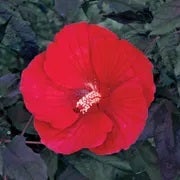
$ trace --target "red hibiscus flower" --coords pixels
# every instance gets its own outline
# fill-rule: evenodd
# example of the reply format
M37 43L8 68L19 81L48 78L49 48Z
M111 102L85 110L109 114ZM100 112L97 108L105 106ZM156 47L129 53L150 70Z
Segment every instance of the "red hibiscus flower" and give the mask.
M67 26L57 33L53 42L48 47L46 51L36 56L26 69L23 71L20 88L27 108L34 116L34 125L41 138L42 143L51 149L58 153L69 154L84 148L88 148L91 151L97 154L111 154L127 148L136 141L143 129L148 115L148 108L153 99L155 88L153 81L152 70L152 66L148 59L140 51L127 41L119 38L112 32L102 27L84 22L80 22Z

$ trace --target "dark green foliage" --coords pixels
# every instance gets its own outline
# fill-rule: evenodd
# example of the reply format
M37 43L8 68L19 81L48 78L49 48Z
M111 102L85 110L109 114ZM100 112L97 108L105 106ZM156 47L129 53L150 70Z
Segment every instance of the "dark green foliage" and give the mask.
M51 151L47 149L45 149L41 152L41 156L42 158L45 162L47 166L47 170L48 174L50 180L54 180L56 172L58 168L58 158L57 154L56 154Z
M31 118L31 114L25 109L23 102L19 101L16 105L10 107L7 111L7 115L11 122L13 127L15 127L17 130L21 131L23 130L26 124L29 120ZM26 131L26 133L31 134L35 134L35 135L37 134L33 127L33 126L32 122L28 127Z
M73 180L71 179L76 180L87 180L89 179L84 176L71 166L68 166L64 172L58 177L57 176L57 180Z
M125 177L127 175L133 175L132 169L131 168L128 162L126 159L116 156L97 156L87 151L82 152L78 153L77 153L73 155L69 156L66 157L69 162L79 171L85 176L91 179L97 180L100 179L108 180Z
M5 174L9 178L21 180L27 179L44 180L48 176L50 180L84 180L88 179L97 180L173 180L178 180L180 171L180 60L180 0L133 0L129 1L121 0L26 0L0 0L0 180ZM48 150L41 145L31 144L32 151L25 143L25 139L21 136L13 137L23 131L31 116L25 108L19 90L19 78L22 71L33 58L37 54L43 51L52 40L55 33L65 25L74 22L85 21L101 25L110 29L122 38L129 40L146 54L154 65L154 77L157 89L155 99L149 111L149 115L146 126L138 140L128 151L122 151L117 154L108 156L97 156L86 150L68 156L58 155ZM24 133L28 141L39 141L39 138L33 127L33 123L30 124ZM5 144L11 139L14 139L9 144ZM37 151L40 155L33 152Z

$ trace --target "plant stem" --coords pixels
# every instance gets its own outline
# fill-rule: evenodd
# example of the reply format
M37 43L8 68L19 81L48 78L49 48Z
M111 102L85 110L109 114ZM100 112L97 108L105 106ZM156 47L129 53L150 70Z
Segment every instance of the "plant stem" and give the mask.
M43 144L39 141L26 141L26 144Z
M33 118L32 114L25 126L21 134L22 137L24 135L26 131L33 119Z
M26 144L43 144L39 141L25 141ZM7 139L3 140L0 140L0 144L3 143L9 143L13 140Z

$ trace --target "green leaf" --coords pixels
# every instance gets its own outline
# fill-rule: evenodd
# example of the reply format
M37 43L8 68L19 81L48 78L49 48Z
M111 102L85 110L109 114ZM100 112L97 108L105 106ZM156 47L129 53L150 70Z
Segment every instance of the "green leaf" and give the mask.
M132 11L136 11L145 7L145 4L150 0L134 0L130 1L118 0L105 0L104 2L108 4L112 10L112 11L117 12Z
M176 79L180 81L180 45L178 45L176 49L177 55L177 62L174 69L174 73L176 77Z
M1 145L0 147L0 174L2 177L3 173L3 160L2 153L3 149Z
M0 97L6 97L8 94L8 90L9 92L16 83L17 85L18 76L15 74L10 73L5 75L1 77L0 78Z
M180 56L178 56L178 60L175 66L174 72L177 79L180 79ZM179 49L180 49L180 45L176 48Z
M5 23L1 24L0 25L0 42L1 42L5 34L6 28L11 18L11 16Z
M13 104L18 100L20 92L19 93L18 87L18 83L19 77L15 74L10 73L5 75L1 77L0 78L0 98L1 102L5 108L6 107L9 106Z
M123 24L119 23L118 23L115 21L109 18L106 18L106 19L98 24L101 26L103 26L109 29L115 33L120 37L121 37L121 31L120 31L123 26Z
M8 1L0 0L1 6L0 5L0 10L1 18L2 18L6 21L10 20L6 28L6 32L2 41L3 44L13 50L19 53L19 55L26 61L24 62L29 62L38 52L38 48L37 43L36 36L34 32L30 26L29 22L25 21L19 12L16 10L19 5L17 2L17 4L13 1Z
M77 14L83 1L81 0L67 0L69 1L63 0L55 0L55 8L58 14L66 19L68 22L72 21Z
M178 56L177 55L177 60L178 60L176 65L175 66L174 72L177 80L177 86L179 95L180 97L180 45L179 46L178 45L176 49Z
M177 82L177 87L179 95L180 97L180 82ZM180 104L179 103L179 105L180 105Z
M10 128L11 130L11 125L10 124L7 120L6 116L4 115L1 116L0 114L0 139L2 139L2 140L7 138L7 136L8 138L11 133ZM0 113L3 113L1 112L0 112ZM3 110L0 110L1 111Z
M42 151L41 154L42 159L44 160L48 169L48 172L49 180L54 180L56 172L58 168L58 155L51 151L47 149L46 149Z
M128 149L130 150L124 152L126 156L129 161L132 168L135 174L139 174L145 172L147 173L150 179L155 180L161 180L160 170L158 166L158 159L155 150L150 144L150 143L147 142L142 144L141 143L135 144L137 145L133 147L135 148Z
M59 176L58 176L56 180L89 180L87 178L80 174L80 172L79 172L74 168L70 166L68 166L64 172Z
M21 58L17 57L17 53L13 50L6 46L1 43L0 44L0 58L1 56L0 61L0 76L2 76L11 72L15 72L14 70L18 71L22 69L23 62ZM17 60L18 58L18 62Z
M150 53L150 48L151 50L153 45L152 43L153 39L149 38L147 34L148 34L146 29L145 29L143 24L133 23L125 25L124 26L120 25L118 25L123 27L119 30L120 39L121 38L123 38L128 40L132 43L137 47L143 51L145 51L149 50L148 53Z
M170 33L170 34L160 36L160 38L158 38L157 43L159 49L159 53L161 56L162 60L161 62L163 66L164 66L167 71L171 71L172 72L175 66L178 61L179 58L177 53L176 48L178 45L180 41L180 36L178 34L174 33Z
M162 68L161 67L160 74L160 81L158 82L160 82L162 86L169 86L174 83L174 80L168 75L167 71L166 71Z
M180 2L179 0L175 0L173 1L167 2L161 5L157 10L154 15L154 16L153 20L150 26L151 32L152 30L151 35L162 35L168 33L172 31L176 28L180 27Z
M41 158L39 154L33 152L25 143L25 138L21 136L16 136L7 146L3 151L4 171L6 175L12 179L25 180L45 180L48 178L47 175L47 170L46 166L44 162Z
M180 112L177 112L173 114L173 118L174 122L173 123L174 127L175 141L175 145L174 152L176 161L178 168L180 165Z
M99 12L101 11L98 7L97 1L91 2L91 0L88 4L87 2L87 11L86 9L85 13L87 17L89 22L92 23L96 23L100 22L102 18L102 14Z
M179 98L178 97L178 91L177 93L174 87L173 88L165 87L157 87L156 93L158 97L159 97L170 100L172 102L177 105L178 105Z
M117 178L121 178L127 176L125 175L130 175L132 174L132 170L127 161L122 158L118 156L98 156L88 151L82 151L84 152L77 153L73 155L67 156L66 157L70 164L74 165L75 168L82 174L86 177L90 179L97 180L101 179L108 180L113 180Z
M135 12L129 10L124 12L116 13L113 12L109 14L104 15L104 17L107 17L112 19L116 21L121 23L126 24L134 22L143 23L147 23L145 22L150 23L152 20L152 16L151 12L147 9L145 9Z
M27 0L29 1L24 1L21 5L20 3L17 9L18 11L22 16L23 18L26 22L29 22L32 28L36 34L37 43L40 49L40 51L43 51L47 46L53 38L55 33L62 27L63 23L63 22L59 16L54 9L54 8L53 4L51 0L38 1L34 0Z
M22 131L24 128L26 124L29 120L31 116L31 115L25 108L23 102L19 101L15 106L13 106L7 110L7 114L11 121L14 127L15 127L20 131ZM26 131L26 133L33 134L37 134L32 124L32 122L28 127Z

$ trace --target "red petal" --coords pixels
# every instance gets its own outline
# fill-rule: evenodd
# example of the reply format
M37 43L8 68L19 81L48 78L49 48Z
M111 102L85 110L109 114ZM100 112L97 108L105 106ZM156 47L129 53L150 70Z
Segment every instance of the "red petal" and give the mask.
M104 142L106 138L108 132L110 132L112 128L112 123L110 119L103 113L99 112L95 113L89 113L85 115L73 125L63 131L61 131L50 126L48 124L41 121L35 120L35 127L39 134L41 138L42 143L46 145L49 148L58 153L68 154L73 153L83 148L89 148L93 147L98 146Z
M115 34L104 28L93 25L90 25L84 22L81 22L66 26L56 35L55 39L55 43L50 44L48 48L46 53L45 70L49 77L56 83L69 88L79 88L83 87L84 83L91 82L95 77L90 59L91 53L91 48L89 42L90 39L111 38L118 38Z
M55 42L49 45L46 52L46 56L45 65L44 63L45 70L49 77L56 83L69 88L79 88L83 87L85 82L86 82L91 71L90 69L89 58L89 54L88 49L89 51L88 34L88 29L87 31L88 26L85 22L80 24L67 26L63 29L56 35Z
M47 77L43 70L44 53L43 53L39 55L35 57L35 58L23 72L22 75L20 89L23 95L26 106L31 113L37 118L47 122L51 122L54 127L57 127L63 129L71 125L71 124L75 122L78 117L78 114L73 111L70 102L69 102L65 91L62 91L58 89L57 88Z
M94 40L91 42L92 54L92 60L94 69L98 78L101 83L109 87L114 88L118 86L126 81L134 77L135 75L131 67L129 62L125 56L124 52L123 47L120 46L120 40L108 39L105 40L97 40L99 41ZM132 58L134 56L130 54L129 56Z
M152 101L154 97L155 87L153 80L152 65L148 59L135 47L125 40L116 40L114 39L104 40L91 40L92 56L93 66L97 76L100 82L112 88L114 88L134 77L138 77L140 83L142 87L144 96L145 96L148 107Z
M155 87L153 79L153 75L152 70L153 66L144 54L134 46L127 41L125 40L121 40L120 43L121 47L125 48L124 49L124 52L126 56L126 59L130 62L132 67L142 86L144 96L145 96L147 103L148 107L154 98Z
M126 149L130 147L129 146L135 142L142 131L144 127L146 121L147 115L148 114L146 102L142 92L142 90L138 83L138 79L135 78L129 81L128 81L120 86L113 92L110 100L109 105L105 110L114 121L114 127L115 127L112 132L108 135L107 139L101 146L94 148L90 150L94 152L97 154L110 154L118 152L122 149Z

